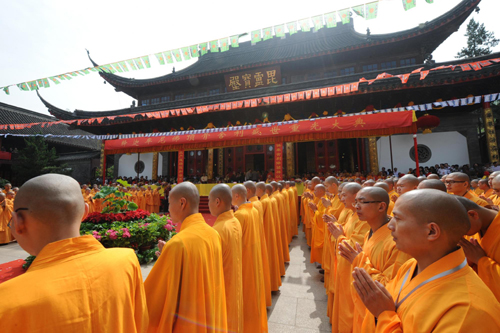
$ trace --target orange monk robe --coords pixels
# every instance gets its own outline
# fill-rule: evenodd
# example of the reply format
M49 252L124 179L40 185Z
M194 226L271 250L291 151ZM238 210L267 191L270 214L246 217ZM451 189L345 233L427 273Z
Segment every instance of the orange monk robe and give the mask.
M373 280L379 281L384 286L395 277L399 269L407 260L412 259L410 256L398 250L391 234L391 232L387 227L387 225L383 225L375 232L370 236L371 230L365 237L363 251L357 255L352 264L352 268L357 267L364 268ZM372 314L368 311L351 283L351 293L353 298L354 310L353 333L362 333L375 332L375 319ZM365 323L362 322L365 318Z
M89 213L93 213L95 211L94 209L94 205L93 201L92 196L91 194L86 194L85 193L84 198L85 203L87 203L89 207Z
M464 197L472 201L478 205L484 207L489 206L488 202L478 197L474 196L468 192L465 193Z
M312 220L314 216L314 212L312 210L309 206L307 206L306 213L306 232L307 244L312 247L312 238L313 226L313 222ZM311 201L311 199L308 201L313 203L317 206L319 202L319 198L313 195L313 199Z
M395 201L391 198L395 195L397 197L399 197L399 194L394 190L393 190L389 192L389 199L390 197L391 201Z
M13 206L8 204L7 205L7 201L5 207L0 206L0 244L4 244L9 243L14 240L14 238L11 233L11 230L7 225L11 219L13 210Z
M500 206L500 196L499 196L495 194L496 195L493 195L489 197L492 201L494 205L499 206Z
M292 229L290 213L290 208L289 204L288 193L286 190L283 190L278 193L283 197L283 207L282 205L285 214L285 218L287 229L288 245L291 241L293 236Z
M221 238L224 281L226 296L227 319L228 329L231 332L243 332L243 296L242 273L242 232L241 225L234 215L233 211L230 210L219 215L214 223L213 227L219 234Z
M254 208L258 211L259 229L259 235L261 247L262 262L263 266L264 277L266 296L266 305L271 307L272 303L271 286L270 265L265 234L263 225L264 221L264 214L262 204L259 200L257 196L252 197L248 200L252 203Z
M287 224L285 218L284 210L282 209L283 205L283 196L279 195L279 191L275 191L272 195L276 200L278 208L277 209L278 219L280 226L280 231L281 241L283 252L285 262L289 262L290 260L288 244L288 233Z
M283 276L285 272L284 265L284 261L280 258L278 250L278 241L276 237L276 232L274 224L272 206L271 200L266 193L260 199L262 204L263 212L263 222L264 231L268 254L270 275L270 283L271 291L277 291L281 285L281 265L283 268Z
M145 192L143 191L138 191L137 198L138 196L138 203L139 209L144 210L146 210L146 201Z
M300 213L299 200L298 191L296 187L296 186L291 187L291 188L294 194L294 198L296 207L297 219L297 223L300 223L299 218Z
M329 279L331 267L331 244L330 239L331 235L328 230L326 224L324 227L324 236L322 258L322 267L324 270L324 284L327 294L328 292ZM343 205L338 196L339 195L335 195L329 199L332 204L326 209L325 214L330 215L334 215L338 219L343 209Z
M140 265L133 250L120 248L106 249L90 235L61 240L50 243L42 249L25 274L0 284L0 319L2 332L145 332L148 325L148 315Z
M179 233L166 243L158 260L153 267L145 282L146 295L150 321L148 332L192 332L227 331L226 297L225 293L221 238L217 231L207 224L201 214L191 214L182 222Z
M285 275L285 267L284 265L285 261L290 261L289 253L287 245L282 243L281 231L279 210L276 198L272 196L268 196L271 203L272 219L273 224L270 229L274 229L276 237L276 243L279 259L280 266L279 264L280 275L283 276Z
M322 264L322 256L324 240L324 225L323 216L326 210L320 197L318 201L317 210L312 217L311 221L312 229L311 252L310 259L310 263L316 263ZM327 198L324 195L323 198Z
M161 206L160 193L156 190L154 190L152 194L153 196L153 212L158 214L159 212L160 204Z
M353 327L353 315L354 307L351 290L352 276L352 268L351 263L342 257L337 251L337 270L335 284L335 289L332 316L332 332L351 332ZM362 246L364 245L365 235L369 232L370 228L367 222L359 220L357 213L354 213L345 224L344 229L344 236L339 236L336 243L340 245L345 240L351 247L356 248L356 242Z
M253 207L253 203L243 203L233 215L240 221L242 227L243 243L242 251L243 263L243 288L244 332L267 332L268 328L267 323L266 295L261 251L258 212Z
M483 194L484 192L483 190L478 187L475 189L474 190L474 191L478 196Z
M466 265L452 273L421 286L409 296L399 307L396 312L392 311L383 312L378 316L377 332L468 332L481 333L500 332L500 305L487 287L470 267ZM408 272L411 278L417 266L416 259L411 259L401 266L394 279L388 283L387 288L395 301L399 296L401 301L414 289L425 281L440 274L458 267L465 262L465 256L462 249L458 249L433 263L412 279L408 278L402 289L403 281Z
M145 191L145 196L146 210L151 213L155 212L154 211L154 202L153 195L152 191L148 190Z
M290 220L292 232L292 237L296 235L298 235L298 221L297 210L295 194L292 188L291 187L286 191L288 192L288 196L290 213Z
M310 200L310 199L306 197L304 196L305 195L301 196L301 218L303 226L302 229L303 232L306 233L306 226L307 211L309 210L308 204ZM307 190L303 193L309 192L309 190ZM306 234L306 238L307 238L307 234Z
M496 298L500 303L500 212L494 220L493 220L484 236L478 241L485 252L486 252L487 256L483 257L478 261L477 270L479 276L492 291Z
M473 196L480 197L472 190L467 191Z
M100 213L103 209L103 203L104 199L93 199L94 208L93 206L94 212Z
M392 212L394 208L395 203L394 202L390 200L389 203L387 213L387 215L392 216L393 216L392 213Z
M493 195L495 194L493 189L491 188L488 189L488 190L483 193L483 196L487 198L488 198Z

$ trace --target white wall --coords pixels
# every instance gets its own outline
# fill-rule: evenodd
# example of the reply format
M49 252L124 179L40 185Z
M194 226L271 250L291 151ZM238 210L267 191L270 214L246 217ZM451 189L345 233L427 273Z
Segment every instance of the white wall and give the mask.
M421 166L433 166L436 164L447 163L451 165L456 164L460 165L469 164L469 157L466 137L455 131L451 132L445 132L425 134L418 133L417 138L418 144L423 144L429 147L433 155L430 160L421 164ZM410 157L410 149L414 146L413 135L403 135L392 135L392 147L394 168L398 168L398 172L407 173L409 168L415 168L416 164ZM387 169L391 168L390 152L389 137L382 137L377 142L379 168L385 167Z
M123 154L119 160L119 165L118 176L133 177L137 176L137 175L134 169L135 164L138 160L137 154L131 154L129 155ZM138 175L141 176L148 177L150 180L152 176L153 160L153 153L140 153L140 160L144 162L145 166L144 172ZM159 153L158 162L158 173L161 174L161 168L163 161L163 156Z

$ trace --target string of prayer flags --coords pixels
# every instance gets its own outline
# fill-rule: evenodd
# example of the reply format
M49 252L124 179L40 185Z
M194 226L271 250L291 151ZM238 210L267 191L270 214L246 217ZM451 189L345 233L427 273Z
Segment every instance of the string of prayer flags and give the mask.
M123 71L121 67L118 63L114 63L116 64L113 64L113 66L118 72L122 73Z
M218 40L213 40L215 41L210 41L210 50L212 53L215 52L219 52L219 49Z
M310 29L309 18L305 19L299 20L299 24L302 32L306 32L310 31Z
M38 86L36 82L37 81L31 81L29 82L28 83L29 87L31 91L36 90L38 90Z
M190 47L191 57L194 58L198 58L199 56L198 45L193 45L191 46Z
M200 52L202 56L206 54L207 54L208 50L208 44L205 42L199 44L200 50Z
M284 24L282 24L274 27L274 32L276 37L283 38L285 37L285 33Z
M323 15L320 15L312 17L312 19L314 27L314 32L316 32L322 28L324 27L323 19Z
M135 58L134 61L135 62L138 69L144 69L144 66L140 58Z
M59 79L58 81L56 77L50 77L49 79L53 81L56 85L61 83L59 81Z
M289 32L289 34L290 36L296 33L297 33L297 22L295 21L293 22L291 22L287 23L287 28Z
M26 83L19 83L21 84L17 84L18 88L22 91L29 91L29 89Z
M353 12L359 16L365 18L365 13L364 8L365 10L364 6L365 7L364 5L360 5L358 6L352 7Z
M332 28L337 26L336 14L337 14L336 12L332 12L324 15L326 23L327 28Z
M160 65L165 65L165 60L164 55L160 52L161 53L156 53L155 55Z
M261 37L261 30L259 29L260 30L255 30L251 32L251 44L254 45L262 40Z
M149 57L147 54L146 56L142 56L141 58L146 68L151 68Z
M189 60L191 59L190 54L188 47L183 47L182 49L181 47L182 54L184 58L184 60Z
M344 24L348 24L350 21L350 11L347 7L347 9L340 10L338 13L342 23Z
M224 38L219 40L220 44L220 50L221 52L225 52L229 50L229 47L228 38Z
M172 50L172 53L174 57L177 62L181 62L182 61L182 57L180 52L179 49L174 49L176 50Z
M367 20L371 19L375 19L377 17L378 9L378 1L374 2L366 4L366 18Z
M262 30L263 34L263 38L264 42L266 40L272 39L273 37L272 31L272 27L267 27L269 28L265 28Z
M231 47L239 47L239 35L235 35L231 37L230 36L231 43Z
M133 69L131 70L137 70L137 68L133 60L127 60L128 65Z
M403 2L403 6L405 10L406 11L411 9L415 7L416 7L416 0L402 0Z

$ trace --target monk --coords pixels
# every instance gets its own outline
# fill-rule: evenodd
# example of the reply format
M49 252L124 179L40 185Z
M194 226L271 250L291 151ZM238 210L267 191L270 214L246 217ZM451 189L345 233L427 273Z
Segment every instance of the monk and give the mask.
M488 182L488 179L480 179L478 183L478 187L483 191L483 194L482 195L486 198L487 198L494 194L493 191Z
M445 182L448 192L452 192L455 196L462 196L476 203L481 206L485 207L490 205L486 201L481 199L478 197L474 196L469 192L470 184L470 178L466 173L455 172L448 175Z
M497 192L493 187L493 180L496 176L500 175L500 171L496 171L491 173L488 177L488 186L493 190L493 194L488 197L485 197L483 192L479 196L480 198L486 201L490 205L492 209L499 210L500 202L500 192Z
M285 275L284 261L280 259L278 241L276 233L276 229L274 220L273 209L271 201L265 190L266 186L264 182L260 182L256 184L256 196L259 197L262 205L263 213L263 221L264 237L268 254L268 258L270 275L270 285L271 291L278 291L281 284L281 274Z
M391 200L391 201L395 202L396 201L398 196L397 192L394 187L394 180L391 178L387 178L389 179L384 180L384 184L385 183L388 185L389 189L389 196Z
M417 178L419 182L420 183L425 180L428 179L424 176L421 176L417 177Z
M419 185L419 181L415 176L411 175L406 175L404 176L398 180L397 185L397 192L399 196L409 191L417 189L418 185Z
M326 199L326 189L324 185L318 184L314 190L314 196L319 198L318 204L316 205L312 202L309 203L309 207L313 212L311 220L312 230L311 251L310 262L313 263L318 262L316 263L322 264L322 260L324 239L324 225L323 216L326 209L321 199Z
M484 193L484 191L479 188L478 185L479 179L475 179L471 180L471 190L474 191L475 194L479 196L480 195Z
M160 194L157 186L152 192L153 200L153 212L157 214L160 212L160 204L161 206Z
M91 189L87 188L85 191L84 198L85 203L89 206L89 213L91 213L95 212L94 206L93 197L91 193Z
M7 244L14 240L12 235L11 230L8 226L8 224L11 219L13 210L13 206L7 203L6 197L4 193L0 193L0 244Z
M268 253L267 246L263 224L264 218L264 213L262 204L256 195L256 184L252 181L248 181L243 184L247 190L247 200L251 202L254 208L258 211L259 231L259 236L261 247L261 251L265 285L266 299L266 306L272 306L271 283L271 271Z
M147 210L146 199L146 192L144 186L141 186L140 189L137 194L138 199L138 203L139 209L146 211Z
M290 261L289 253L287 244L282 242L281 230L279 209L276 198L273 195L273 187L269 184L265 184L265 190L271 204L272 220L274 228L270 228L275 230L276 238L276 243L279 259L279 263L280 275L283 276L285 275L285 268L284 263Z
M372 179L368 180L367 180L363 183L362 187L370 187L375 185L375 181Z
M395 277L386 287L371 278L363 268L355 268L353 273L355 289L368 310L377 318L377 332L498 332L500 328L500 305L488 288L468 265L464 251L456 245L470 229L470 223L465 209L456 198L440 191L423 189L409 192L399 198L394 209L394 217L388 225L398 249L414 258L402 265Z
M290 243L293 237L293 232L291 216L290 209L288 194L288 193L284 188L283 182L279 182L277 183L278 187L278 191L279 193L283 198L283 209L288 232L287 231L288 237L288 244Z
M436 174L430 174L427 176L427 180L440 180L439 176Z
M309 212L308 205L308 204L312 197L311 184L312 183L308 180L304 182L304 190L300 200L301 202L300 212L302 224L302 230L306 236L306 240L307 238L306 229L306 225L307 213Z
M242 263L242 232L241 225L235 217L232 208L231 210L232 196L230 187L225 184L218 184L211 189L209 196L209 204L210 213L217 218L214 223L213 227L219 234L221 238L224 281L226 296L227 322L229 332L243 332L243 304Z
M447 188L445 184L438 179L428 179L423 181L418 185L418 189L434 189L442 191L446 193L447 193Z
M293 181L293 180L289 182L290 186L291 191L292 189L295 207L297 227L295 231L297 233L294 235L298 235L298 226L300 223L299 204L299 199L298 192L295 181Z
M306 228L305 232L307 241L307 243L311 248L312 244L312 234L313 230L312 219L314 216L314 212L310 209L306 209L305 212L305 220ZM311 190L307 195L308 199L309 197L309 202L312 203L317 206L320 200L320 198L314 195L314 191L315 187L321 183L321 181L319 177L315 177L311 180L310 187L311 185L310 190Z
M243 242L242 244L243 270L244 332L267 332L268 328L267 323L266 294L260 241L261 243L259 228L259 214L251 202L247 201L247 190L243 185L238 184L232 187L232 201L233 205L238 207L234 215L239 221L242 227Z
M196 186L189 182L183 182L174 187L169 196L170 205L169 209L170 217L173 222L182 224L179 233L166 243L161 250L161 254L145 281L145 286L150 320L148 332L176 332L223 331L227 330L227 316L221 238L217 231L208 225L198 210L200 197Z
M385 286L396 274L403 263L410 259L408 255L397 250L389 229L386 227L390 219L387 213L387 208L390 201L389 196L386 190L382 188L373 187L360 190L357 194L356 199L358 203L355 208L359 218L366 221L370 227L370 231L365 236L363 248L357 242L353 248L349 243L344 241L339 245L340 255L345 259L351 263L352 267L359 267L364 268L372 278ZM351 293L353 298L354 310L353 332L375 332L375 319L367 310L354 289L351 283ZM363 320L365 320L365 324L363 328ZM380 183L386 186L388 184Z
M288 230L288 226L283 206L284 206L284 200L283 196L279 194L278 187L278 182L271 182L270 186L271 185L273 189L272 197L275 198L277 205L277 209L276 211L278 215L278 221L280 225L280 231L281 241L283 252L285 262L289 262L290 260L288 244L289 244Z
M8 183L4 185L4 189L1 191L5 194L7 194L10 190L11 192L12 187L13 186L9 183ZM83 194L83 191L82 192Z
M20 246L36 258L25 274L0 284L0 319L2 332L145 332L148 324L148 316L140 266L133 250L121 248L105 249L92 235L80 236L80 223L88 212L88 206L84 203L79 185L72 177L56 174L47 174L30 179L20 189L16 199L10 227Z
M285 188L284 187L284 191L288 192L288 199L290 214L290 220L292 232L292 237L298 235L298 223L297 204L296 197L295 193L291 187L291 181L287 181L283 183Z
M154 202L152 189L150 185L149 185L146 190L144 194L145 198L146 209L145 210L151 213L155 212L154 211Z
M373 186L381 188L387 192L389 196L389 186L384 182L378 182ZM392 212L394 207L394 202L391 200L390 199L388 204L387 211L387 215L392 216Z

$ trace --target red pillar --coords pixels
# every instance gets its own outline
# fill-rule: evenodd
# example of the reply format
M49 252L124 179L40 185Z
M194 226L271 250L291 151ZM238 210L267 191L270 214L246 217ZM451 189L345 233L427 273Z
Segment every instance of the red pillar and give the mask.
M283 143L277 143L276 142L274 151L275 157L274 155L275 169L275 173L274 171L276 181L280 181L283 180Z
M413 135L414 143L414 147L416 167L416 176L419 177L420 175L419 167L418 152L417 135L415 134Z
M178 153L178 159L177 168L178 166L177 175L177 184L179 184L183 182L184 174L184 150L179 150Z

